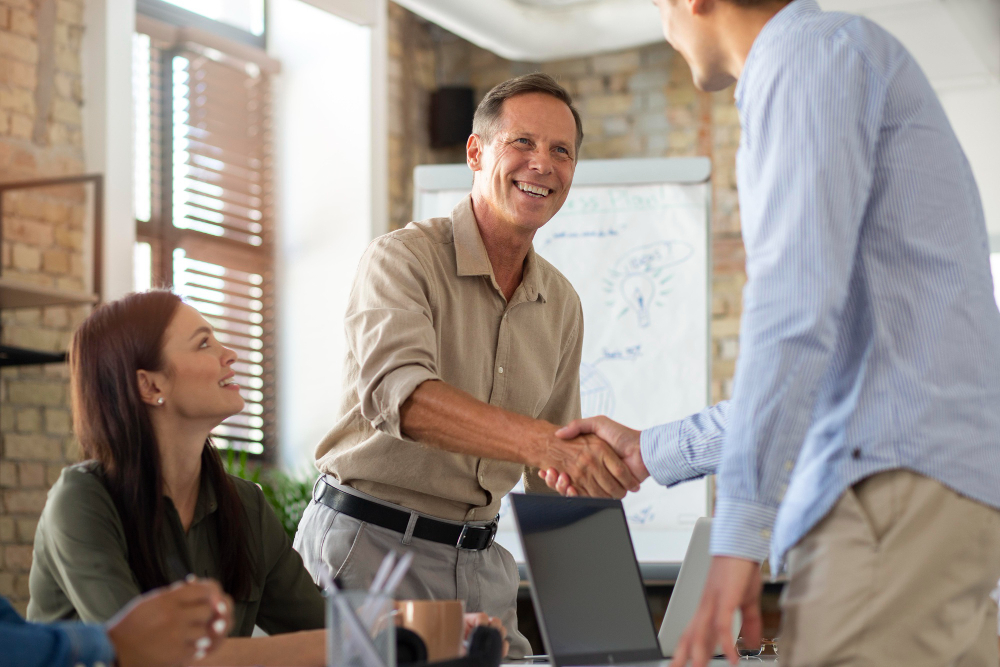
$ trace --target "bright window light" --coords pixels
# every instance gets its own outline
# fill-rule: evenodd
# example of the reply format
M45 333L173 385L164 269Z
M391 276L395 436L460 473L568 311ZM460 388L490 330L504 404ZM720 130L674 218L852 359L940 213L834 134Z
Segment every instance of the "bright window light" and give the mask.
M991 263L993 278L995 298L999 308L1000 306L1000 252L991 254Z
M152 288L152 248L150 243L142 242L137 242L134 247L134 282L133 286L135 291L145 291Z
M151 107L150 84L150 39L148 35L136 33L133 37L133 93L135 134L134 139L134 214L137 220L147 222L151 220Z
M264 0L164 0L169 3L205 17L240 28L255 35L262 35L264 31Z

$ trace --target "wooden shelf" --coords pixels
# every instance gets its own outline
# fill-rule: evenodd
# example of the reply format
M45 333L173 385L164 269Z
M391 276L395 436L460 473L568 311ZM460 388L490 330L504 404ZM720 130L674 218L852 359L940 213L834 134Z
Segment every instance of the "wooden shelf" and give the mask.
M99 174L83 174L78 175L10 182L0 182L0 245L3 237L3 195L12 191L71 185L90 186L92 207L91 264L92 273L90 282L97 294L42 286L20 279L15 275L0 275L0 309L36 308L54 306L91 306L100 303L101 287L103 283L103 245L104 185L103 176ZM9 366L61 363L66 361L66 352L49 352L0 344L0 367Z
M67 357L66 353L62 352L57 353L26 349L3 345L0 345L0 367L41 364L58 363L65 362Z
M20 281L8 276L0 276L0 309L52 306L61 305L89 305L97 303L98 299L97 295L80 292L40 286Z

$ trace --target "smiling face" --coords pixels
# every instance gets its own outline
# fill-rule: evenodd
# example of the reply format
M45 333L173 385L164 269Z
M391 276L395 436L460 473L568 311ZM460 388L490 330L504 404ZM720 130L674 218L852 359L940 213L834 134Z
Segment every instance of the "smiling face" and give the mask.
M163 336L163 371L138 371L140 388L145 402L183 419L201 422L213 427L228 417L242 410L244 401L234 380L234 373L231 368L236 359L236 352L223 346L215 337L211 326L197 310L184 303L177 310Z
M683 57L690 67L694 83L701 91L712 92L724 89L736 80L725 68L725 57L719 46L721 42L716 27L718 13L717 8L718 0L652 0L660 13L662 29L666 41Z
M478 134L470 136L467 147L467 160L470 167L476 173L473 188L473 200L484 204L492 216L502 222L533 233L555 215L564 203L571 185L576 164L576 124L571 111L565 103L546 93L526 93L507 99L503 104L503 113L491 140L486 144Z

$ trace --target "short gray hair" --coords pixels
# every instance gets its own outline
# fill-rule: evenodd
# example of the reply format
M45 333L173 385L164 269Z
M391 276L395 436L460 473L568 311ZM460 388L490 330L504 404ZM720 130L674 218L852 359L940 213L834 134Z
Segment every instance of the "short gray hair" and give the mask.
M489 91L477 107L473 120L473 133L480 136L485 143L490 143L500 123L503 111L503 105L505 101L515 96L532 93L541 93L549 95L565 103L573 115L576 126L575 147L577 154L584 137L581 118L577 110L573 105L571 96L553 77L543 73L532 73L513 78L499 84Z

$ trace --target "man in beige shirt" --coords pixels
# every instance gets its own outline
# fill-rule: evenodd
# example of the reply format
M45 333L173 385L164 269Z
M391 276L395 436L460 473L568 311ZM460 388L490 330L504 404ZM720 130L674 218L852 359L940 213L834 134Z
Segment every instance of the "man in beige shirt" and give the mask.
M315 450L320 476L294 543L313 574L325 566L349 588L368 587L387 549L413 550L416 560L396 597L465 599L467 611L481 611L500 618L509 631L511 657L523 656L530 648L516 625L517 568L509 553L493 541L500 502L523 474L529 491L546 488L535 472L540 468L565 469L587 494L620 497L639 484L606 443L590 434L567 442L555 436L556 428L580 416L579 373L583 335L582 308L570 282L532 249L533 236L562 206L570 189L582 135L580 119L567 93L548 75L531 74L499 84L480 103L467 146L467 161L474 174L471 194L447 217L415 222L373 241L360 262L345 319L348 349L339 421Z

